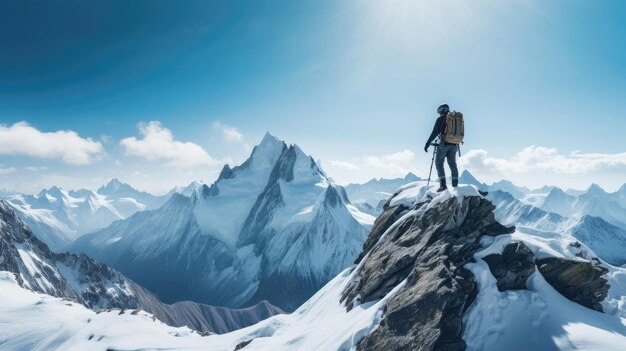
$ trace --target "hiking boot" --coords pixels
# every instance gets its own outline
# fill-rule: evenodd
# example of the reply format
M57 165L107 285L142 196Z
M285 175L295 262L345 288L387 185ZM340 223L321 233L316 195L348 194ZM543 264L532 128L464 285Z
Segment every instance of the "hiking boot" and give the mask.
M458 179L452 179L452 185L453 187L457 187L458 185Z
M440 184L440 186L438 190L437 191L437 192L441 192L447 190L446 182L445 181L441 181Z

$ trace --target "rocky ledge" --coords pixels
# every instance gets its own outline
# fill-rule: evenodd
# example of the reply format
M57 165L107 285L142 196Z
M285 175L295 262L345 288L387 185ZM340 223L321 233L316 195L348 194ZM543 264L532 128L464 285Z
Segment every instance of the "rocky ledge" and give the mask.
M377 327L359 341L357 350L466 350L466 345L463 339L463 314L476 298L477 284L473 275L464 265L474 261L474 256L480 248L481 237L512 233L515 228L503 226L495 220L493 204L478 193L475 187L465 186L439 194L431 192L415 183L403 188L388 201L363 246L363 251L357 260L353 278L343 292L341 301L349 311L355 306L370 303L391 294ZM497 283L498 290L525 289L528 278L538 270L547 282L568 299L595 310L602 311L601 302L606 298L609 286L602 276L607 270L589 262L552 257L537 259L534 252L524 242L513 242L504 247L502 252L484 257Z
M483 258L489 266L491 272L496 279L498 290L502 291L514 289L525 289L527 279L535 270L535 255L524 243L516 242L506 246L501 254L493 254Z
M553 257L537 260L537 265L539 270L549 284L553 287L561 294L569 299L586 307L602 312L603 310L601 302L607 297L610 285L607 280L601 277L609 271L604 268L585 261L576 261Z
M420 200L413 203L398 200L398 195L391 198L384 207L384 212L378 219L364 246L364 254L359 257L355 280L345 288L342 300L348 309L355 305L379 299L397 287L384 312L380 324L373 332L365 336L358 345L358 350L465 350L465 343L461 337L463 313L475 299L477 286L472 273L462 266L473 260L473 256L480 247L480 237L484 235L492 236L512 232L513 228L507 228L496 221L493 214L494 206L469 185L444 194L428 193L423 189L403 190L403 196Z

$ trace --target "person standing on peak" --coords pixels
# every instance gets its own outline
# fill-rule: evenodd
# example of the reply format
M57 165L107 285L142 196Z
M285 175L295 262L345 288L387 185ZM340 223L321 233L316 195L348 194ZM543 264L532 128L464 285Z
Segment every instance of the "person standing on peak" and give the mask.
M437 110L439 116L436 120L431 134L426 143L424 149L426 153L432 144L436 149L436 159L435 163L440 186L437 192L443 191L447 189L444 162L446 159L451 171L452 187L458 186L458 170L456 162L456 156L457 152L460 154L459 144L463 143L464 131L464 126L463 115L459 112L453 111L451 112L447 104L442 104ZM435 144L432 143L438 136L439 142Z

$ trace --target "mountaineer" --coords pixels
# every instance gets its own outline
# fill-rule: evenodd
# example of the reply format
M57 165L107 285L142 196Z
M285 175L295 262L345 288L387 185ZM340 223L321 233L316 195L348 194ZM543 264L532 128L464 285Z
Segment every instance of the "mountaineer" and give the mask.
M464 122L462 113L454 111L451 112L447 104L442 104L437 110L439 116L435 122L432 132L425 145L424 149L426 153L432 144L435 148L435 163L440 186L437 192L443 191L447 189L445 172L444 167L444 159L446 159L451 171L452 187L458 186L458 170L456 162L456 157L457 151L460 156L460 149L459 144L463 143L464 131ZM438 143L432 143L438 137Z

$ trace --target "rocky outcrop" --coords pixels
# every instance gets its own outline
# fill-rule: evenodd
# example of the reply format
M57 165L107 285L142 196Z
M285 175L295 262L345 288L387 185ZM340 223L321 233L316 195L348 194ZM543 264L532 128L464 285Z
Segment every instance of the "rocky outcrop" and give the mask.
M501 254L493 254L483 258L489 266L491 272L497 281L497 286L499 291L515 289L525 289L527 279L535 270L535 257L533 252L524 243L516 242L506 246Z
M390 205L378 219L364 247L368 252L360 257L361 263L357 266L356 279L345 288L342 300L349 310L354 305L380 299L394 289L399 288L388 302L378 328L363 338L358 345L358 350L465 350L465 344L461 337L463 313L475 299L477 288L472 274L462 266L473 260L473 256L480 246L479 242L482 235L492 236L511 232L512 228L504 227L495 220L493 214L494 206L474 190L475 196L453 196L444 201L439 197L436 204L432 204L430 196L409 208Z
M608 296L609 285L607 280L601 276L609 271L604 268L585 261L576 261L553 257L537 260L537 267L548 283L564 296L570 300L592 309L603 312L601 302Z
M378 241L388 228L400 218L402 214L405 214L408 210L407 206L399 205L390 209L385 207L385 210L376 220L369 235L363 245L363 249L358 257L355 262L356 264L360 263L365 256Z

